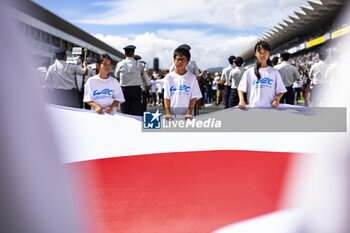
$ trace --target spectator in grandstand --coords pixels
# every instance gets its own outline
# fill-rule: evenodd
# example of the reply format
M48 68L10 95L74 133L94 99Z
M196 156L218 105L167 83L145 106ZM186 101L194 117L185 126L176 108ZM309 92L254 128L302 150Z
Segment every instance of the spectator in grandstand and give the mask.
M271 107L275 108L278 107L280 100L285 92L287 92L282 80L280 73L276 69L272 68L270 59L269 59L271 48L269 44L265 41L259 41L255 46L255 55L257 59L255 66L250 68L244 73L242 78L238 87L239 100L239 108L244 109L246 105L243 94L248 91L248 99L250 107Z
M245 71L245 69L241 67L244 61L242 57L236 57L234 61L235 67L234 69L230 71L229 78L229 79L231 82L231 91L229 101L229 107L233 107L238 105L239 103L239 98L237 89L241 79Z
M174 57L175 70L167 75L164 79L164 101L166 113L165 119L170 120L174 116L184 116L185 120L191 119L193 112L194 107L198 99L202 98L197 79L195 75L187 71L186 68L190 60L191 55L188 49L178 48L174 52Z
M45 82L45 86L51 90L50 103L71 107L79 108L81 104L79 100L77 85L76 80L76 74L82 75L86 75L88 72L87 63L85 60L83 63L84 68L74 65L66 63L67 57L65 48L60 48L55 51L56 57L54 64L49 67L46 73Z
M236 56L231 55L228 59L229 65L225 68L222 71L221 79L223 84L225 85L224 88L224 103L225 109L228 108L229 108L229 99L231 92L231 86L232 84L229 78L230 71L231 72L234 68L233 64L235 57Z
M137 115L141 116L141 75L139 63L134 59L134 55L136 47L132 45L127 45L129 46L124 47L125 55L126 58L118 63L115 72L116 78L120 80L120 84L122 88L125 99L125 102L121 104L121 112L126 114Z
M274 68L278 70L280 72L283 83L287 89L287 93L284 94L280 102L283 103L294 105L294 96L293 83L300 80L300 75L298 70L295 66L291 65L288 61L290 57L290 53L285 51L284 51L280 53L280 57L281 63L275 66Z
M99 58L97 62L100 68L98 74L88 79L85 85L84 98L84 102L91 106L93 110L100 114L104 112L109 113L116 112L116 108L119 103L123 103L125 101L122 90L119 83L116 79L109 76L109 72L111 71L111 59L106 53Z
M327 82L325 75L327 70L328 65L326 61L328 55L328 51L324 49L319 49L318 52L319 58L320 60L311 67L310 72L311 86L310 101L313 106L317 106L320 105L321 100L320 99L321 95L320 93L325 90L325 86Z

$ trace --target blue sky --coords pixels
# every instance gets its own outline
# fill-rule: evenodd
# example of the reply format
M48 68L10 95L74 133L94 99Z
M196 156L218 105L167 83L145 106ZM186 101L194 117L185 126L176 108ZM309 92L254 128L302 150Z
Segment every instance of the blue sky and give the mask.
M299 10L299 6L306 3L306 0L247 0L243 1L225 0L113 0L106 1L90 0L63 0L59 1L41 0L33 1L121 51L124 46L130 44L136 45L136 52L151 66L153 57L159 57L161 68L168 68L172 61L172 53L178 44L187 43L192 47L191 53L201 69L227 65L227 58L231 55L237 55L251 42L266 31L280 22L295 10Z

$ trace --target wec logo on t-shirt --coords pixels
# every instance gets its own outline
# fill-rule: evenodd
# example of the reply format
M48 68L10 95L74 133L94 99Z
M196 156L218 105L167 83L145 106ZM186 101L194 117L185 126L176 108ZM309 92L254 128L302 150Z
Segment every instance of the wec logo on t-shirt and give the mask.
M259 88L259 84L260 84L260 88L262 88L267 87L272 88L273 79L268 78L264 78L259 81L255 80L253 82L253 86L255 86L255 88Z
M173 95L175 94L182 95L184 94L189 95L190 89L191 89L190 86L182 85L181 85L177 87L175 87L174 85L170 87L170 94Z
M112 95L113 94L113 90L107 89L105 89L99 92L98 89L97 91L96 89L93 93L94 96L99 95Z

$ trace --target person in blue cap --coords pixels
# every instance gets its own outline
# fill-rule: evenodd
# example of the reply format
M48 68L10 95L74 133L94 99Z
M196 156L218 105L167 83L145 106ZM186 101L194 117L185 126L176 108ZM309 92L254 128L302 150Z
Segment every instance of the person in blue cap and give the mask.
M125 102L120 105L121 111L122 113L141 116L142 115L141 110L141 92L142 94L141 87L141 67L140 63L136 60L134 56L136 47L133 45L129 45L124 48L126 58L118 63L115 71L115 75L118 80L120 80L120 85L121 85L125 100Z
M225 68L222 71L221 79L223 84L225 85L224 92L224 104L225 108L229 108L229 99L231 92L231 82L229 78L230 71L231 72L234 68L233 64L235 57L236 56L230 55L228 59L229 65Z
M45 79L45 86L51 90L51 96L49 102L60 105L71 107L79 108L81 104L79 100L77 85L76 80L76 74L81 75L85 75L88 73L87 62L84 60L83 65L84 69L79 66L73 65L66 62L67 59L66 50L64 47L59 49L55 50L56 58L55 62L48 69Z
M294 66L288 62L288 61L290 57L290 53L286 51L282 51L281 53L280 51L280 57L281 63L273 67L276 69L280 72L283 83L287 91L282 97L280 101L280 103L285 103L287 104L294 105L294 94L293 83L300 80L300 75L298 69Z

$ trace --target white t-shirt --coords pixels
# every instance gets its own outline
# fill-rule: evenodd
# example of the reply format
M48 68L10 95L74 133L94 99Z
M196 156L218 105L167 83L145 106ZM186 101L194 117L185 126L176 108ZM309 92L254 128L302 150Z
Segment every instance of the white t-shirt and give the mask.
M110 77L106 79L101 78L96 75L87 80L87 81L85 85L84 97L83 102L90 102L92 101L98 105L103 109L104 109L112 104L115 100L119 101L119 103L121 103L125 102L124 96L119 83L115 78ZM94 110L93 107L92 110Z
M145 72L141 77L141 85L142 83L141 87L142 91L144 91L148 88L147 87L151 85L149 77Z
M224 68L222 72L221 79L225 81L225 85L228 86L230 86L230 88L232 84L230 79L229 76L230 72L234 69L234 66L232 65L227 66L229 67Z
M164 99L170 99L170 109L172 115L184 115L187 113L190 102L193 98L199 99L203 97L201 93L196 76L189 72L187 72L183 75L179 75L174 72L170 72L164 79Z
M156 83L157 93L162 93L163 85L163 79L158 79L157 81L156 79Z
M156 93L156 87L157 89L156 84L156 80L153 79L150 81L151 85L151 91L152 93Z
M231 88L233 89L237 89L241 79L245 71L245 69L241 67L237 67L237 65L235 68L230 71L229 75L229 79L231 82Z
M309 76L313 78L311 84L312 85L327 84L327 80L328 81L325 76L327 70L328 64L324 61L320 60L320 61L312 65L310 71Z
M280 93L286 93L287 91L284 85L280 74L277 70L272 67L268 66L268 67L259 69L259 74L260 72L261 78L259 82L254 72L254 67L249 68L244 74L239 84L238 89L244 92L248 92L248 102L251 107L271 107L271 104L276 97Z
M281 75L282 80L286 88L292 86L294 81L297 80L297 81L300 80L300 75L298 70L295 66L291 65L288 61L284 61L282 62L274 67L274 68L278 70Z
M216 76L213 81L213 84L212 89L214 90L218 90L218 82L220 79L220 77L218 76Z

